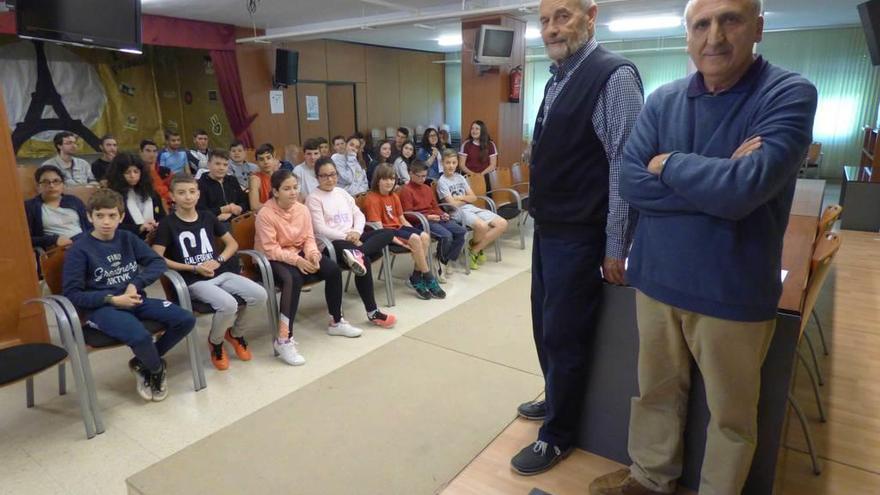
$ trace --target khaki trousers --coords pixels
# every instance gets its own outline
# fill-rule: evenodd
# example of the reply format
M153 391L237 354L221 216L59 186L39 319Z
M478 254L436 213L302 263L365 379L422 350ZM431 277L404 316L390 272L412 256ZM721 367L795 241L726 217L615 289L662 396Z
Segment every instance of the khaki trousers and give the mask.
M757 427L757 407L760 390L760 373L775 327L775 320L760 322L742 322L719 319L675 308L637 292L637 320L639 331L638 377L640 396L632 400L628 450L633 463L630 473L643 485L657 492L673 493L682 470L683 440L690 384L691 358L697 364L705 383L706 397L710 415L699 489L700 495L740 495L748 474L756 445Z

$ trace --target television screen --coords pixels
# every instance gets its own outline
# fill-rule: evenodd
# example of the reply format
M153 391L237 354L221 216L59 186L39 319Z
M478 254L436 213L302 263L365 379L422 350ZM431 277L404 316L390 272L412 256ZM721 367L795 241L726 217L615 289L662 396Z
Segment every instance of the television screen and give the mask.
M502 65L510 62L513 49L514 37L514 29L496 25L481 25L476 37L475 50L475 62L480 65Z
M509 57L511 56L514 33L513 31L487 30L484 39L484 43L482 55L489 57Z
M862 4L858 5L858 9L867 41L869 51L873 65L880 65L880 0L871 0Z
M140 0L17 0L15 7L17 28L17 34L22 37L43 39L53 41L137 52L141 52L141 13Z

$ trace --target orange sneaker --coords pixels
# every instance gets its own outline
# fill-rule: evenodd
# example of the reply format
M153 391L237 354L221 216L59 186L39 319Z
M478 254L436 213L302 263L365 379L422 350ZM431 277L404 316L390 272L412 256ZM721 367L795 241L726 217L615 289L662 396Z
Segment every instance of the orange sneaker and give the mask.
M248 348L248 345L244 337L236 337L231 334L231 329L228 329L225 334L224 339L231 344L238 358L243 361L248 361L252 359L252 355Z
M396 317L392 314L389 313L387 314L377 310L372 314L368 314L368 320L373 324L385 328L392 328L396 322Z
M212 344L209 339L209 344L211 361L215 368L222 371L229 369L229 360L222 343L220 344Z

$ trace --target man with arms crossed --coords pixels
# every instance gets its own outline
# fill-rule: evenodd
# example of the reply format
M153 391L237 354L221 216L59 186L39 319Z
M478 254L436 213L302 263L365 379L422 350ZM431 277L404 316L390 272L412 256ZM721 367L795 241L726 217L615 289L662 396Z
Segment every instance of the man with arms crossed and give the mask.
M633 465L593 481L591 495L674 493L682 469L683 435L690 385L691 360L695 361L703 377L710 416L699 489L700 495L741 494L756 447L761 368L772 338L781 287L780 273L782 245L800 164L810 143L817 100L816 89L803 77L774 66L752 52L763 36L762 0L690 0L685 11L688 50L698 73L659 88L650 96L626 146L621 181L621 194L640 214L627 273L628 282L638 290L636 295L639 344L638 376L640 396L632 400L628 448Z
M642 86L637 70L629 61L599 46L594 37L598 8L593 0L542 0L540 7L541 32L548 56L554 61L534 130L530 187L530 213L535 220L532 266L532 321L535 343L544 378L546 400L523 403L517 412L528 419L544 420L536 441L522 449L511 461L512 470L523 475L537 474L550 468L569 453L576 436L585 384L587 342L594 329L602 286L601 266L605 279L614 284L624 284L624 264L630 236L630 209L619 197L618 186L623 147L642 106Z

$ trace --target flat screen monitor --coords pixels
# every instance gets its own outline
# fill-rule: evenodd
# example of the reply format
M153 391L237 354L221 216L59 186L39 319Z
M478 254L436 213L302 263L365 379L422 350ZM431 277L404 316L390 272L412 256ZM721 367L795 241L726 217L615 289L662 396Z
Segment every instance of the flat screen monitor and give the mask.
M17 33L19 37L46 40L56 42L105 48L137 53L141 53L142 47L141 9L140 0L17 0L15 6Z
M477 38L475 44L475 63L482 65L502 65L511 63L515 29L506 27L494 25L482 25L477 34Z

